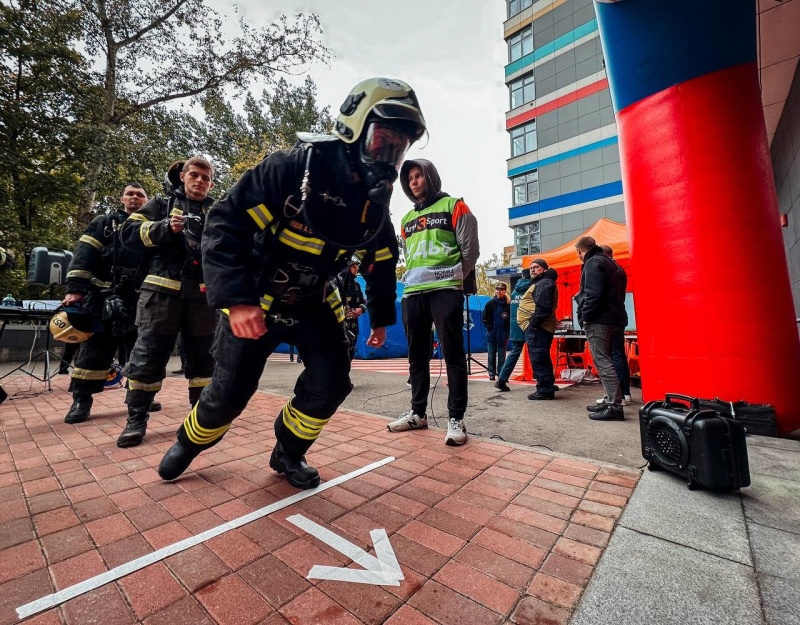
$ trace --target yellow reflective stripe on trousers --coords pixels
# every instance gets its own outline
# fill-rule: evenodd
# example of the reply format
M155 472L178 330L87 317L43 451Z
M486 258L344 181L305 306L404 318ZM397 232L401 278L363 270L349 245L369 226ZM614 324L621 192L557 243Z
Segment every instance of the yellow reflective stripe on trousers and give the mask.
M247 212L256 224L260 230L263 230L274 221L274 217L264 204L260 204L247 210Z
M321 255L325 242L321 239L309 237L285 230L282 230L278 236L278 241L298 250L307 252L316 255Z
M128 386L129 390L156 391L160 391L162 387L162 383L161 381L153 383L146 383L135 380L128 378Z
M174 290L181 291L181 282L179 281L150 274L144 279L143 283L145 283L160 286Z
M210 377L199 377L195 378L190 378L188 382L188 386L197 388L198 387L202 388L208 385L211 381Z
M184 430L191 442L198 445L207 445L214 442L223 436L229 428L231 424L227 424L217 428L205 428L199 425L196 414L197 405L196 403L184 421Z
M103 244L98 240L93 237L84 234L79 238L79 242L83 242L88 244L98 250L102 250Z
M84 380L105 380L108 378L109 370L108 369L100 370L91 370L79 368L74 368L71 377Z
M296 436L301 439L314 441L319 435L330 419L318 419L305 414L292 407L291 400L284 407L282 413L282 420L284 425Z

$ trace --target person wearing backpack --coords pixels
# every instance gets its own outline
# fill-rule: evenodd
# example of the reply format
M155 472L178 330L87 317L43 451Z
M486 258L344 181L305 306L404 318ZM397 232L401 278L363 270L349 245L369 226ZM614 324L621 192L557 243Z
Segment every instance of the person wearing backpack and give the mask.
M68 390L73 396L73 402L64 419L64 423L80 423L89 419L94 395L103 391L114 355L119 349L130 353L136 338L136 328L133 323L142 276L137 274L144 253L133 251L123 253L119 230L130 215L141 208L148 200L146 190L140 184L130 183L125 187L119 200L123 206L105 215L95 217L80 238L67 273L66 294L61 303L65 307L80 304L99 319L105 317L105 331L93 333L85 342L74 345L79 347ZM66 369L72 359L66 353L61 367ZM150 410L160 410L160 404L151 398Z
M125 426L117 441L117 447L129 447L139 445L145 437L152 399L161 388L178 333L182 333L187 359L185 372L190 406L196 403L202 390L210 381L214 365L211 348L216 321L216 311L208 304L200 250L200 241L207 215L214 201L207 195L213 187L214 166L205 158L194 156L185 161L173 163L166 176L165 190L170 197L156 197L130 216L121 229L123 241L128 250L147 253L149 258L136 313L138 336L124 372L128 379L126 399L128 418Z
M408 84L396 79L371 78L356 85L342 104L332 135L298 133L298 146L271 154L246 172L209 214L202 241L203 263L210 305L222 310L214 342L215 369L212 379L177 432L177 440L161 460L158 471L162 479L173 480L183 473L198 454L218 443L255 393L269 355L283 342L297 347L305 366L294 386L294 394L281 409L274 423L276 441L268 463L293 486L303 489L315 488L321 480L317 469L307 464L305 454L351 390L349 347L345 332L345 309L334 279L357 250L366 268L366 303L372 328L366 344L377 349L385 343L386 327L395 324L397 242L389 216L389 200L399 167L408 148L424 134L426 126L416 95Z

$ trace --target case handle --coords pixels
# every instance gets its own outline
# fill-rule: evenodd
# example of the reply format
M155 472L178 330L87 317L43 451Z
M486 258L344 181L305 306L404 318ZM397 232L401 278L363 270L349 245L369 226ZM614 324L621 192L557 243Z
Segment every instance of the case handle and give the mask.
M670 393L666 393L664 403L669 405L675 399L679 400L688 404L690 408L695 410L699 409L699 402L698 398L693 397L680 394Z

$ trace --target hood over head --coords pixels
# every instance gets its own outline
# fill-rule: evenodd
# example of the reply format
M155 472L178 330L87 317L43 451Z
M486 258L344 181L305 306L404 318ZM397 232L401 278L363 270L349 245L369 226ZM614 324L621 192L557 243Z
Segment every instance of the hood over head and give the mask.
M417 209L421 209L431 205L443 197L448 197L448 194L441 190L441 180L437 170L431 161L424 159L406 160L402 166L400 172L400 180L401 186L405 194L412 202ZM418 203L410 189L408 182L408 176L410 169L416 166L422 169L426 185L426 199L422 202Z
M518 294L524 294L531 285L533 281L529 278L521 277L516 283L514 288L514 292Z

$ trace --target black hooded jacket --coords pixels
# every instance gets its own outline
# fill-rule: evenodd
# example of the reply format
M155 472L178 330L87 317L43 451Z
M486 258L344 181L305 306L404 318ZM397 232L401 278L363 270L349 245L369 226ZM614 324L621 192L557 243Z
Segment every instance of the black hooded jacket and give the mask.
M599 246L595 245L585 255L581 272L580 289L578 296L578 319L581 324L589 322L608 325L625 326L627 317L624 305L624 285L619 271L615 262L607 256Z

